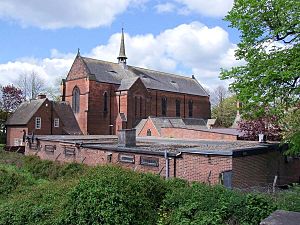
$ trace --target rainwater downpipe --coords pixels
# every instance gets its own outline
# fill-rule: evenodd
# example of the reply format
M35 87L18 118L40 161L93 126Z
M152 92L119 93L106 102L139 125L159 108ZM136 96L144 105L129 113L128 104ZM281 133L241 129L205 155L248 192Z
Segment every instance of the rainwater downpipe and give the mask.
M165 161L165 166L166 170L165 179L168 179L169 177L169 164L168 153L166 149L164 153Z

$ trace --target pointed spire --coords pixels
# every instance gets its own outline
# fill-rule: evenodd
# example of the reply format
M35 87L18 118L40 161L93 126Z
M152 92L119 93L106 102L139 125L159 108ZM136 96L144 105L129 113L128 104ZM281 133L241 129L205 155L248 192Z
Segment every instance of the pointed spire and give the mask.
M122 34L121 39L120 50L118 58L117 56L118 62L119 63L121 63L126 64L126 60L127 58L125 53L125 49L124 36L123 27L122 29Z
M78 48L77 55L80 56L80 48Z

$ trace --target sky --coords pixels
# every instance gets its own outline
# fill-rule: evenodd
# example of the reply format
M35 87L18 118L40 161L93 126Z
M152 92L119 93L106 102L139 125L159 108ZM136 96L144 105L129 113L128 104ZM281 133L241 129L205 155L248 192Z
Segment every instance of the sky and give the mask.
M229 23L222 19L232 7L234 0L109 0L53 0L49 1L31 0L0 0L0 85L16 83L20 74L29 74L33 71L41 76L49 86L58 85L58 80L66 76L79 49L82 56L94 58L113 62L117 62L117 57L119 52L121 29L124 27L127 64L187 76L195 75L197 79L204 87L212 89L220 85L228 85L230 81L222 81L218 78L220 73L220 68L226 69L242 64L234 58L234 52L239 41L239 32L229 27Z

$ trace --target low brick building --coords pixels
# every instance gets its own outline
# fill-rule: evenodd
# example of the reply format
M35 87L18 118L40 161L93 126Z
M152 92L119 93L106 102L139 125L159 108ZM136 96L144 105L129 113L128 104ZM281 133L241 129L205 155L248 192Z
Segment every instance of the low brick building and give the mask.
M149 116L147 119L143 119L136 127L137 136L146 136L165 137L174 138L197 139L225 140L234 141L239 138L240 132L236 129L225 128L221 129L208 129L207 120L196 118L185 118L163 117L153 117Z
M25 136L29 134L39 135L43 135L76 134L78 135L82 133L75 118L70 105L66 102L56 102L48 100L45 95L39 95L38 99L29 101L22 103L16 111L8 119L6 123L7 133L7 146L22 146L25 140Z
M230 141L178 140L164 138L142 137L138 137L137 142L135 147L127 147L119 146L117 140L116 136L39 136L35 142L27 145L26 150L26 155L36 155L43 159L64 162L73 162L84 163L90 165L102 165L110 163L134 170L134 171L149 172L163 176L176 177L191 181L197 181L212 184L223 183L226 187L233 188L266 187L272 184L276 175L278 185L288 184L294 182L299 182L300 174L300 162L299 158L287 158L283 156L280 149L277 144L261 144L254 142L250 142L238 141L234 142Z

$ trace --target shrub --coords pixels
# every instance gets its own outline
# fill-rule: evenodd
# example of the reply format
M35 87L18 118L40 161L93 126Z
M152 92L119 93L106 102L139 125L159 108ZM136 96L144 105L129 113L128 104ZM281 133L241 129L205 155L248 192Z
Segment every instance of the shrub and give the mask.
M4 201L0 205L0 225L8 225L6 224L16 225L33 224L37 225L48 224L55 225L60 221L63 210L67 197L66 193L68 193L72 187L74 187L76 183L76 180L71 180L66 182L59 181L49 182L43 183L24 190L22 192L16 193L12 196Z
M232 223L243 224L257 224L264 218L274 211L275 208L271 202L259 195L245 195L225 189L224 187L218 186L211 187L204 184L197 183L193 183L190 187L184 187L174 188L173 191L167 193L162 207L160 213L159 224L167 225L172 224L184 225L187 224L198 224L200 225Z
M34 179L28 174L24 172L19 171L15 168L12 166L6 166L0 165L0 195L5 195L9 194L17 188L18 186L23 185L30 185L34 183Z
M148 174L142 174L124 170L120 168L106 166L96 168L87 176L81 180L79 184L69 193L69 198L65 209L65 216L61 223L62 224L120 224L118 225L127 224L155 224L157 220L157 210L165 193L165 188L164 181L160 178L156 176Z

